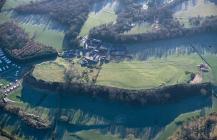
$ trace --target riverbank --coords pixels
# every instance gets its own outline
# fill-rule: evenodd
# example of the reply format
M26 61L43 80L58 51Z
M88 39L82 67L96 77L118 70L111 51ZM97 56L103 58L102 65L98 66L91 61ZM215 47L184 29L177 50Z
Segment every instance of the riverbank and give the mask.
M10 105L14 103L9 104L1 103L0 101L0 107L2 110L7 112L13 115L16 115L18 117L26 124L30 127L33 128L40 130L47 130L51 128L52 124L53 123L51 123L46 120L44 120L40 119L40 117L33 114L26 113L25 111L18 107L12 106Z
M12 136L12 135L5 131L0 129L0 139L7 140L15 140L17 139Z
M196 117L191 120L187 123L186 124L182 124L182 127L176 131L170 139L171 140L177 140L184 139L188 140L199 139L205 139L203 140L210 139L216 139L217 137L216 131L217 127L216 128L217 122L217 115L216 113L212 113L207 116Z
M160 87L152 89L142 90L144 89L138 90L132 90L124 89L113 87L106 86L85 84L77 83L70 83L52 82L48 82L41 80L37 80L32 74L32 72L31 72L24 76L24 84L29 84L36 88L44 89L53 91L66 94L82 95L86 95L94 97L99 97L117 101L125 102L135 104L145 105L156 104L164 104L170 102L174 102L183 98L186 98L191 96L202 95L211 95L211 89L212 85L211 83L191 84L180 84L169 86Z

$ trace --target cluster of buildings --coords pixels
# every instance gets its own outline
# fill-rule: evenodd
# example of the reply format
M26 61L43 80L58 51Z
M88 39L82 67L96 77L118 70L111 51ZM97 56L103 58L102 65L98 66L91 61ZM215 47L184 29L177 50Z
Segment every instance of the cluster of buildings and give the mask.
M104 47L102 41L95 39L90 39L86 37L82 38L81 37L80 43L83 44L81 48L80 49L72 50L62 51L64 52L59 53L59 56L63 58L75 58L73 57L81 58L80 65L83 67L90 67L94 66L98 64L100 64L100 65L109 61L108 49Z
M59 56L63 58L68 58L68 59L76 57L79 58L81 58L80 63L81 66L84 67L94 67L97 65L101 66L102 64L107 63L111 60L114 59L114 60L118 60L128 58L126 59L131 59L131 56L128 55L126 47L121 46L119 47L113 48L115 47L104 47L104 45L102 41L97 39L92 38L88 38L87 36L80 38L80 45L82 46L80 49L63 51L64 52L59 53Z
M108 63L110 59L109 56L109 52L107 48L103 47L103 44L101 40L94 39L90 39L88 37L84 43L83 53L82 51L82 53L83 57L80 63L82 65L80 66L89 67L97 64L102 65L104 63Z
M83 58L81 62L81 65L84 66L89 66L98 64L103 65L101 64L107 63L112 60L119 60L128 59L132 59L132 56L129 55L126 47L122 46L110 47L104 47L102 42L101 40L93 39L85 37L81 41L84 47L83 52Z
M209 72L209 66L206 64L201 64L196 66L201 70L199 71L205 72Z

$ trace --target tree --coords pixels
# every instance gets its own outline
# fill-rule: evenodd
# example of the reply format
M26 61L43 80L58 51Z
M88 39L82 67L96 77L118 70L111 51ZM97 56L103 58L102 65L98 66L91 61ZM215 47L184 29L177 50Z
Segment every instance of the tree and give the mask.
M75 67L74 64L70 64L69 67L65 72L65 79L66 83L69 83L76 82L80 81L81 77L80 73L78 71Z

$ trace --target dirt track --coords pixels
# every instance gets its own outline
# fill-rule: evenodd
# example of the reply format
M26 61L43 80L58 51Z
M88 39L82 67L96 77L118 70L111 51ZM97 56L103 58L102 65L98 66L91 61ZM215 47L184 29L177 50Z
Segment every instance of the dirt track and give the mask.
M201 74L199 73L200 74L196 74L195 78L189 83L193 84L196 84L201 83L203 79Z

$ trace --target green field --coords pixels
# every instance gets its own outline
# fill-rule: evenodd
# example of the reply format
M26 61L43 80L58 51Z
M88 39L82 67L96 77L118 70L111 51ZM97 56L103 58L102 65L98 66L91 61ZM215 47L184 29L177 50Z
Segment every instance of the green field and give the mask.
M117 136L109 135L107 134L105 135L93 130L89 130L91 131L83 131L75 133L75 135L81 138L81 139L88 140L122 140Z
M146 61L128 61L117 63L110 63L103 66L98 78L97 83L97 84L102 85L112 86L114 87L134 89L146 89L153 88L166 85L172 85L180 83L186 83L190 78L190 76L185 74L186 71L197 73L198 71L196 65L203 63L199 56L195 55L197 54L191 54L193 55L188 55L170 56L166 58L160 59L153 59Z
M190 28L192 27L189 22L188 19L188 18L192 17L196 17L201 16L199 17L216 16L217 14L217 6L213 3L208 2L204 0L197 0L195 6L192 6L192 3L191 5L189 0L188 4L187 9L183 9L178 11L173 14L174 19L175 18L179 18L177 19L181 22L180 23L184 24L185 29L186 28Z
M206 2L206 0L197 0L197 2L195 6L192 6L189 1L189 3L187 7L187 9L182 10L178 11L173 15L176 17L181 17L185 18L192 17L199 17L197 16L203 17L210 16L215 15L213 16L217 15L217 6L213 3Z
M28 4L31 2L38 1L42 1L40 0L6 0L6 1L2 9L3 10L11 9L21 5Z
M36 65L36 66L33 72L33 76L37 79L38 79L50 82L63 82L65 81L64 76L65 78L65 73L68 69L69 71L70 66L72 66L73 70L79 78L79 79L76 80L76 82L80 82L84 83L89 82L91 83L92 81L96 76L98 72L98 69L95 68L91 69L83 67L81 67L80 63L80 59L75 59L77 58L72 59L69 61L61 58L57 58L55 61L51 61L43 63ZM87 73L87 77L83 76L82 77L83 73ZM88 82L87 80L88 78Z
M51 29L48 28L47 25L41 25L43 24L38 25L34 25L30 23L19 23L19 24L24 30L30 34L30 37L35 36L34 40L37 42L41 43L48 46L52 46L53 47L59 51L61 51L63 46L63 42L65 34L63 31L59 31ZM3 10L14 8L20 5L27 4L34 1L41 1L39 0L7 0L2 9ZM5 11L7 12L1 12L0 15L0 24L10 21L13 21L13 18L11 18L11 12Z
M207 54L208 55L204 55L204 57L210 65L211 65L212 69L213 76L209 78L212 78L210 80L214 81L215 84L217 84L217 55Z
M177 84L186 83L190 80L190 74L186 74L186 72L189 72L197 74L199 71L197 67L198 64L204 63L200 57L194 53L190 55L175 55L162 58L150 58L149 60L145 61L134 60L132 61L112 62L103 65L98 77L96 84L121 88L130 89L146 89L155 88L161 86L173 85ZM51 82L53 81L58 82L64 82L64 72L68 69L70 62L60 58L56 59L58 60L43 63L36 65L32 75L38 79ZM83 72L87 70L89 78L90 79L97 75L97 70L93 69L91 73L88 68L82 68L79 64L77 59L76 62L73 66L78 70L81 76ZM203 82L209 81L212 76L212 72L203 74Z
M142 23L144 24L141 24L134 26L130 31L123 33L127 35L139 34L151 32L154 31L152 29L152 25L149 23Z
M45 26L47 25L36 25L20 23L19 25L28 33L29 33L31 37L34 36L35 36L34 40L45 45L51 46L53 47L59 51L61 51L63 46L64 32L62 32L55 30L49 29Z
M181 125L178 125L179 122L183 123L187 123L189 121L194 117L199 117L201 114L201 108L200 110L196 110L192 112L184 113L178 116L174 121L170 122L170 124L169 124L158 134L157 139L158 140L163 140L168 139L168 137L172 136L177 129L180 128ZM203 110L205 111L205 115L209 115L209 114L217 111L217 99L214 97L212 97L212 103L213 103L211 107L209 108L210 107L205 107Z
M37 78L38 79L39 79L50 82L64 82L64 77L65 67L62 65L57 64L59 63L51 62L46 62L35 66L35 68L33 72L33 76Z
M114 3L109 3L104 7L100 10L100 11L96 13L94 12L90 12L88 16L88 18L84 24L81 30L79 35L82 36L88 35L90 30L95 27L99 26L103 24L112 23L110 22L115 22L117 18L117 15L116 15L114 10L115 6L114 8Z
M0 24L2 24L6 22L10 21L11 17L11 12L1 12L0 15Z

